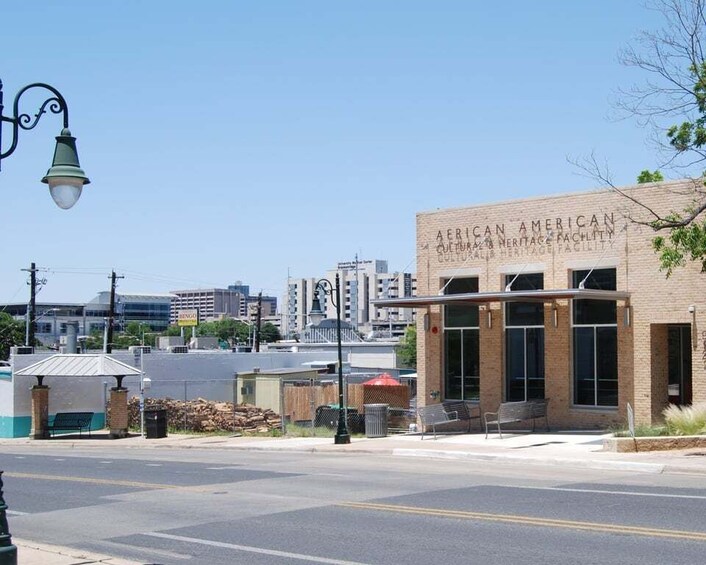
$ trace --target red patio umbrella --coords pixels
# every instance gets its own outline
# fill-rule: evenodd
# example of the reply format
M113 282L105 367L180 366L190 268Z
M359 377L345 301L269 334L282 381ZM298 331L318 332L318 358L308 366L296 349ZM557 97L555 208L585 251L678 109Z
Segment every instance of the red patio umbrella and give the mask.
M387 386L405 386L402 385L388 373L383 373L363 383L364 385Z

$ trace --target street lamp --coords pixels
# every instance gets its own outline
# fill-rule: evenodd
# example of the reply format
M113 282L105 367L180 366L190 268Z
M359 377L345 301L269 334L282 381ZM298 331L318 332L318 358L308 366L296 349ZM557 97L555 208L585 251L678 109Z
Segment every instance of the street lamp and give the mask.
M80 197L83 186L90 183L84 172L80 167L75 140L69 129L68 108L64 97L53 87L44 83L33 83L22 88L15 96L12 115L8 116L2 115L3 105L2 80L0 83L0 162L14 152L18 143L19 130L31 130L36 126L42 115L48 111L55 114L63 114L63 128L56 138L56 146L52 165L40 181L49 185L49 191L57 206L63 209L70 209ZM33 116L19 112L19 100L24 93L35 88L48 90L52 95L42 103L37 113ZM6 122L11 124L12 134L12 142L6 151L2 151L2 124Z
M350 436L347 427L344 404L344 397L342 365L341 322L340 289L340 280L338 272L335 277L335 286L327 279L322 279L317 282L314 289L314 296L311 310L309 314L311 320L313 324L319 324L324 317L318 294L320 290L325 296L330 296L333 303L336 308L337 326L338 372L339 417L337 431L335 437L335 444L350 444Z
M0 166L3 159L14 153L18 143L19 130L30 130L35 128L42 115L48 111L54 114L63 114L63 128L56 138L56 146L52 165L41 180L49 186L50 193L56 204L63 209L71 208L80 196L84 185L90 182L80 167L74 138L69 130L68 109L65 99L54 87L44 83L32 83L22 88L14 98L12 116L3 116L3 100L2 83L0 79ZM6 506L3 495L2 471L0 469L0 564L17 565L17 547L12 543L6 517ZM32 117L19 111L19 101L24 93L35 88L47 90L52 94L41 105L37 113ZM2 132L4 123L10 124L12 133L11 143L8 149L3 152L2 143Z

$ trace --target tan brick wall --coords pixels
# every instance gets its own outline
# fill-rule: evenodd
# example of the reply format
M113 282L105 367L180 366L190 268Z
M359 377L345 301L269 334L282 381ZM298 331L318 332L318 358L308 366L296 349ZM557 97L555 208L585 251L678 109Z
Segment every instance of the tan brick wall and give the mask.
M572 270L608 267L616 269L618 290L630 292L630 325L626 325L626 303L618 301L618 340L619 408L611 409L573 406L570 305L567 300L557 302L557 324L554 328L552 304L545 305L545 342L546 396L550 398L549 413L551 426L600 427L625 421L627 402L633 405L638 423L648 423L657 419L667 389L662 370L654 360L662 346L650 330L655 325L692 323L693 356L692 383L694 401L706 402L706 295L703 291L706 278L693 263L667 277L659 269L658 258L652 249L653 230L630 221L627 216L648 221L645 211L613 191L592 191L580 193L421 213L417 214L417 283L419 296L438 294L446 277L478 276L481 292L502 291L504 273L543 272L545 289L568 289ZM481 403L483 410L493 410L503 397L503 318L499 303L490 304L493 319L492 328L487 328L484 311L480 318L481 379ZM443 390L442 342L443 326L440 307L419 310L418 335L419 405L425 404L431 390ZM660 213L682 209L690 205L692 185L686 182L628 187L625 192ZM423 315L427 310L437 335L424 330ZM692 305L696 308L694 318L687 310ZM552 231L550 242L543 239Z
M109 424L111 437L126 437L128 432L128 411L127 398L128 390L124 388L111 388L110 393L110 420Z
M632 319L632 307L629 303L619 302L617 306L618 361L619 391L618 422L627 423L627 402L635 409L634 354L634 325Z
M30 438L37 439L45 439L49 437L48 423L49 405L49 386L32 386L31 393L31 417L32 415L31 425Z
M481 310L479 320L480 328L479 332L480 350L480 402L482 411L495 411L504 393L504 386L503 377L504 373L502 311L499 304L490 304L490 310L493 324L488 329L487 320L487 312Z
M668 381L668 326L663 324L652 324L650 328L651 354L649 358L651 369L651 381L649 414L644 413L648 407L646 402L641 402L640 410L636 414L636 421L648 421L657 422L662 420L662 412L668 405L668 391L667 387Z
M695 319L701 320L700 324L696 322L692 324L692 389L693 403L706 403L706 316L704 311L700 312L697 309Z
M571 385L571 362L569 346L570 342L569 309L567 300L556 303L556 328L554 322L553 304L546 304L545 309L545 397L551 399L547 407L550 426L565 426L570 421L568 409L571 403L572 390Z

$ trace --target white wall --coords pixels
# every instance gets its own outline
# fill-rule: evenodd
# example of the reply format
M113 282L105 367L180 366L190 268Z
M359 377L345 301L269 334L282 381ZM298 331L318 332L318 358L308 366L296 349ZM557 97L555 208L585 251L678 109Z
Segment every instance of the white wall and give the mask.
M180 399L184 380L189 381L189 397L203 396L212 400L231 400L233 388L232 381L236 372L252 372L253 368L258 367L263 370L286 368L302 368L304 363L311 361L321 361L336 362L336 352L305 352L301 353L281 352L243 353L219 352L191 352L184 354L156 352L143 355L143 367L145 375L153 381L152 392L173 391L172 396ZM104 412L104 389L116 386L116 379L99 377L46 377L43 382L50 387L49 410L52 414L59 411L92 411L100 413ZM18 417L31 415L31 387L37 384L36 377L14 377L12 382L0 381L0 416ZM15 355L15 371L47 358L47 354ZM129 365L139 367L134 354L121 350L111 356ZM139 377L126 377L122 384L130 390L130 396L139 395ZM203 381L202 385L191 381Z

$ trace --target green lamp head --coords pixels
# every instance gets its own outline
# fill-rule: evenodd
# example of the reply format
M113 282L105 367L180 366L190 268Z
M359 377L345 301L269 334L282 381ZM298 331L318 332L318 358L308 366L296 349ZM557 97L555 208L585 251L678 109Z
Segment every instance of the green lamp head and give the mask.
M309 312L309 316L312 324L317 325L321 323L325 316L322 310L320 300L317 292L315 292L312 304L312 308Z
M83 185L91 183L80 166L76 146L76 138L72 136L69 128L64 128L56 138L57 142L52 165L45 176L40 181L48 184L51 195L57 205L63 209L70 209L80 197Z

